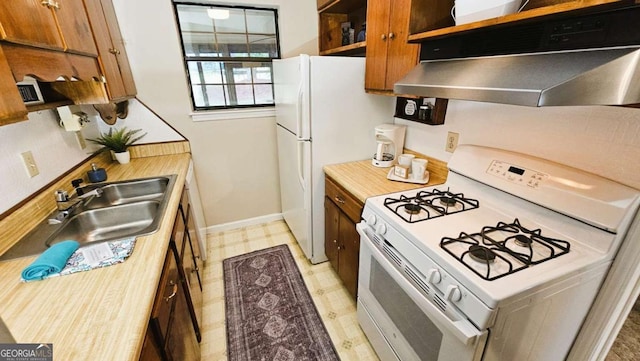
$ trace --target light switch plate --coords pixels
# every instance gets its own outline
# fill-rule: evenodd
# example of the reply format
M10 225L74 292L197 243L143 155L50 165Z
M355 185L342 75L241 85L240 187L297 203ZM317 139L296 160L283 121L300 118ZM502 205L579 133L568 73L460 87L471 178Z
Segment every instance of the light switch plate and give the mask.
M22 159L28 174L30 178L32 178L38 175L39 171L36 164L32 154L31 151L27 151L22 153L21 154Z
M80 148L81 149L85 149L87 145L86 146L86 141L81 131L76 131L75 134L77 142Z

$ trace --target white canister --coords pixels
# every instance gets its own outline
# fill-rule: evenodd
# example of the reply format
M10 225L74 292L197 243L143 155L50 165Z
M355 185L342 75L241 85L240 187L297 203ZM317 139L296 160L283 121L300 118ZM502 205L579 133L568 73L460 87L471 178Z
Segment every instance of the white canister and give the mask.
M415 157L416 156L412 154L408 154L404 153L406 154L401 154L398 158L398 164L400 165L408 168L411 169L412 161Z
M424 179L427 168L428 162L426 159L416 158L411 161L411 178L415 180L420 180Z

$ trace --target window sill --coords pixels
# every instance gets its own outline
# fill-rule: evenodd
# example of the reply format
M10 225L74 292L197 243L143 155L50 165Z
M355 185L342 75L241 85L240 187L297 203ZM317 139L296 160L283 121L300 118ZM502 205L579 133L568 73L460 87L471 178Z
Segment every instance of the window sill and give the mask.
M231 109L227 110L221 110L192 113L190 115L193 122L211 121L241 119L254 118L275 117L275 107L265 107L263 108Z

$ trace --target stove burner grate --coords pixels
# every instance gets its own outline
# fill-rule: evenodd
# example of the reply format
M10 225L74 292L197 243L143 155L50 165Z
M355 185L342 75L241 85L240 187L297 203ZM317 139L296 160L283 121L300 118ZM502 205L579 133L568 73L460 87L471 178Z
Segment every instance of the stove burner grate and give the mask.
M441 239L440 247L472 271L484 279L490 281L497 279L560 256L569 252L570 248L569 242L543 236L540 229L530 230L521 225L517 218L511 223L498 222L497 226L485 226L480 232L469 234L462 232L457 238L445 237ZM473 262L485 265L485 269L478 270ZM517 250L513 249L513 245L523 248ZM535 247L538 252L533 252Z
M413 197L408 197L402 194L397 198L388 197L384 201L384 205L390 210L408 223L413 223L478 208L480 203L477 200L465 197L462 193L455 194L448 190L444 191L435 188L429 191L420 191ZM425 212L418 211L418 207Z

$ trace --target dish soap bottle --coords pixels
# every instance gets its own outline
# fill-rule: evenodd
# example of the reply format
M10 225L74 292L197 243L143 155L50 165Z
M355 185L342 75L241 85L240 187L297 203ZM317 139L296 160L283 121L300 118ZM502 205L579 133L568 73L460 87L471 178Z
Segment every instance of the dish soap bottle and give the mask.
M87 174L89 181L93 183L102 182L106 180L107 178L106 170L103 168L97 168L96 164L92 162L92 170L88 171Z

